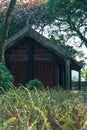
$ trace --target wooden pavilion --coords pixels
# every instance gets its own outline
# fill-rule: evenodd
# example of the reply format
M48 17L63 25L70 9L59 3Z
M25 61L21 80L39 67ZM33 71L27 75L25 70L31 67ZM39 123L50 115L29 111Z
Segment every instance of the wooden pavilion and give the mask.
M74 70L78 71L79 73L79 90L80 88L80 74L81 64L72 58L72 54L70 48L69 48L66 50L65 50L60 46L48 39L31 28L30 27L28 28L26 27L20 31L6 41L5 48L5 58L7 67L9 68L11 72L14 76L15 82L15 84L24 84L30 80L36 78L40 80L47 86L51 87L57 85L63 86L64 89L68 90L72 89L72 84L71 80L72 78L71 71Z

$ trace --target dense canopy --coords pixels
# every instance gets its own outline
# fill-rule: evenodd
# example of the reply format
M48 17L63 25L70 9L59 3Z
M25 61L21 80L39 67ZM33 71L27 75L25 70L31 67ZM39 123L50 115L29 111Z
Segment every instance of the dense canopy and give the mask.
M65 44L65 43L70 41L72 39L74 44L78 45L78 40L76 43L74 40L75 38L79 38L80 42L80 45L84 44L87 45L87 7L86 5L87 1L85 0L84 1L84 2L81 0L62 0L64 1L58 0L48 0L48 1L45 5L45 1L47 0L18 0L16 4L15 8L12 14L9 26L8 34L8 38L9 37L16 33L20 30L27 24L33 25L43 31L43 28L47 26L48 25L52 27L52 28L48 30L48 33L50 37L54 37L56 36L60 42L61 43ZM3 23L6 13L9 4L9 0L3 1L5 0L0 0L2 1L0 7L1 8L0 13L0 33L2 32L3 28ZM80 56L83 56L83 53L80 52ZM54 38L53 40L55 40ZM71 43L72 45L72 42Z
M53 23L54 21L54 25L58 27L57 29L57 34L59 34L58 32L66 32L65 35L64 39L68 40L72 37L79 37L79 38L81 41L81 45L84 44L87 46L87 0L60 0L48 0L47 7L48 5L48 13L51 14L51 19Z
M45 5L43 4L45 0L43 0L37 1L37 0L33 2L30 0L29 1L27 0L25 4L24 0L19 0L21 1L17 1L15 8L12 14L11 21L9 27L8 37L12 35L20 30L26 25L26 21L31 17L33 17L33 14L40 8L42 8L40 7ZM8 1L4 1L2 0L2 2L0 6L0 34L2 31L3 27L3 23L6 13L7 9L9 5L9 1L7 0Z

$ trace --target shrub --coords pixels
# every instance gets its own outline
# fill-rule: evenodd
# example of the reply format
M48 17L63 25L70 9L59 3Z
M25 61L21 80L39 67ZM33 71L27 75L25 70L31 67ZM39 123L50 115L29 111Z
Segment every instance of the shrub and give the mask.
M44 86L42 82L36 79L32 79L34 80L31 80L27 83L25 85L28 89L32 90L36 88L36 89L43 90L44 88Z
M0 130L84 130L82 129L87 130L86 126L87 122L87 104L85 100L83 100L83 98L81 94L71 93L64 91L59 90L59 91L54 90L50 91L51 90L37 91L29 91L23 87L23 89L20 88L16 89L11 89L6 93L0 96Z
M10 73L6 66L4 64L0 63L0 90L4 90L5 91L9 90L9 88L14 86L13 83L14 80L12 75Z

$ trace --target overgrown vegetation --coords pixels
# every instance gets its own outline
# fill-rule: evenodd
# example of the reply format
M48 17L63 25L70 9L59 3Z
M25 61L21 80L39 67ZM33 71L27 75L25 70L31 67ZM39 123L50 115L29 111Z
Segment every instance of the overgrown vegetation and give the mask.
M87 81L87 68L82 68L81 73L82 78L86 81Z
M53 90L49 90L37 91L36 89L31 90L31 91L26 88L22 87L15 89L10 89L6 94L0 95L0 130L43 130L82 130L83 126L85 127L84 125L87 120L87 112L86 114L87 108L87 104L85 100L80 96L79 95L71 94L61 89L59 91Z
M13 84L14 78L13 77L7 68L4 64L0 63L0 91L6 91L10 89L8 88L15 86Z
M30 80L28 83L27 82L25 86L30 90L32 90L36 88L36 89L43 90L44 88L44 86L42 82L37 79L32 79L34 80Z

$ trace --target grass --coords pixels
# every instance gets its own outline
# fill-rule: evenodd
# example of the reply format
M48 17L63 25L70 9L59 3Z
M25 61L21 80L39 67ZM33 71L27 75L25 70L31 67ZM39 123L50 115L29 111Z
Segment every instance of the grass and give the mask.
M6 93L0 95L0 130L82 130L82 129L84 125L87 120L87 103L84 99L83 101L83 97L78 95L79 94L72 94L61 89L59 91L53 90L46 90L40 91L35 90L29 91L28 89L24 88L19 88L17 89L11 89Z

